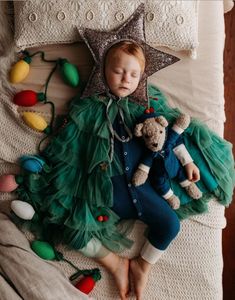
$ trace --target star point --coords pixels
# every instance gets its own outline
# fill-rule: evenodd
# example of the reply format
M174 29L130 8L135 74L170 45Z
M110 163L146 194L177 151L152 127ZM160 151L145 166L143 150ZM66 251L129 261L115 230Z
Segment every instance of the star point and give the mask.
M97 94L107 92L107 87L104 76L104 64L107 51L115 44L122 41L131 41L138 44L143 50L145 56L146 62L144 73L143 73L138 86L134 93L129 96L129 99L141 105L148 106L147 84L147 80L150 75L180 60L174 56L158 50L147 44L145 40L145 28L144 23L145 21L144 4L141 4L137 9L121 26L114 30L108 32L106 31L99 31L86 28L82 29L79 29L79 33L91 52L95 63L87 84L81 98L88 97Z

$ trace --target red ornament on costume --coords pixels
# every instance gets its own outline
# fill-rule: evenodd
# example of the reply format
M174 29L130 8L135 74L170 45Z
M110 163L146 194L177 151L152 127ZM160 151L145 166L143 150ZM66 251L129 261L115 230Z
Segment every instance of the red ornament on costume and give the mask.
M109 217L106 215L103 216L103 221L105 222L109 220Z
M102 222L104 221L102 220L104 220L102 215L100 215L97 217L97 221Z
M148 107L150 108L145 109L144 113L147 114L155 113L154 112L154 108L152 107Z

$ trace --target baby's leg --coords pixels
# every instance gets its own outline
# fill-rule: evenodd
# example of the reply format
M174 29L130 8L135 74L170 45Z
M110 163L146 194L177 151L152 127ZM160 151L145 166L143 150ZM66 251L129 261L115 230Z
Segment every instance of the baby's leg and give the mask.
M164 200L156 195L155 199L149 198L147 203L147 201L142 201L143 216L142 220L149 226L148 239L143 247L141 251L140 256L132 260L130 264L130 269L134 283L135 288L135 292L138 300L143 300L144 291L148 281L148 276L152 265L156 263L160 258L166 249L179 232L180 226L179 220L176 214Z
M116 254L112 252L109 253L109 254L104 257L97 258L96 261L106 268L113 276L114 278L119 291L120 297L123 300L127 299L129 292L129 259L122 257L121 257Z
M126 258L120 257L116 254L110 251L103 246L99 240L93 238L86 246L79 251L86 256L94 258L97 262L107 269L109 273L111 273L114 278L119 291L120 297L123 300L127 299L129 291L129 260Z
M142 248L140 256L131 260L130 265L130 267L131 275L134 283L136 298L137 296L137 300L142 300L143 298L144 291L148 281L148 278L152 265L156 263L163 253L164 251L158 249L153 246L147 241L146 242L143 248Z

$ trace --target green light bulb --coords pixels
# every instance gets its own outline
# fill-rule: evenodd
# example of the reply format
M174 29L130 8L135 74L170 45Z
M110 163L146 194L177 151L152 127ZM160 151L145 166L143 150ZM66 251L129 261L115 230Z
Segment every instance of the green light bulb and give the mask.
M77 87L79 83L79 77L80 77L76 66L73 64L69 63L67 59L59 59L60 73L64 82L70 86L73 87Z

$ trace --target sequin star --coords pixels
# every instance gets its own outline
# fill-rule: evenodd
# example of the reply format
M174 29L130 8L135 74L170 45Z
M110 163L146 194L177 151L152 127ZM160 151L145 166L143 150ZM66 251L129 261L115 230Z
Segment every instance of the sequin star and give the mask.
M100 164L100 169L103 171L107 171L108 167L108 164L104 162Z
M145 21L144 4L141 4L133 14L118 28L109 32L105 31L98 31L86 28L79 30L80 35L90 50L92 54L95 64L86 86L82 95L82 98L88 97L92 95L107 92L107 88L104 76L104 63L106 54L110 47L119 42L124 41L132 41L141 46L144 52L146 60L145 70L141 78L138 86L134 93L129 98L130 100L142 105L146 106L148 105L147 84L147 78L156 72L178 61L179 59L172 55L165 53L154 48L147 44L145 40L145 28L144 23Z

